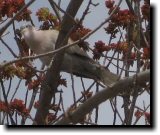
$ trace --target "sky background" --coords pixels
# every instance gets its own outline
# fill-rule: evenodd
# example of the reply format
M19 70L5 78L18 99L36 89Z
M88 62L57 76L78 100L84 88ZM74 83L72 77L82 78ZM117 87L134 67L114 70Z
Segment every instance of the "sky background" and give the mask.
M99 6L95 7L91 6L90 11L92 12L91 13L87 15L85 20L84 21L84 26L88 28L93 29L99 25L102 21L108 17L107 10L105 7L105 3L104 5L105 0L101 0L97 1L98 0L93 0L94 3L100 2ZM99 121L98 123L102 125L105 124L112 124L113 118L113 112L111 109L109 102L103 102L99 107ZM66 109L73 103L73 99L71 87L71 79L70 75L66 73L62 73L63 77L67 79L67 84L68 88L63 87L59 87L59 89L63 88L64 92L63 94L64 100L63 98L65 109ZM36 0L29 8L32 12L32 18L34 23L36 27L38 27L43 23L39 23L36 16L35 15L39 8L44 7L48 7L52 12L52 9L49 4L48 1L44 0L38 1L40 0ZM89 38L87 40L89 43L91 47L93 47L95 42L99 40L101 40L108 44L109 40L109 36L105 33L104 28L108 25L104 25L104 26ZM17 55L18 53L18 49L15 42L13 34L12 26L9 27L6 32L11 32L6 36L3 39L13 50ZM0 41L0 50L2 58L0 58L0 63L4 60L12 60L13 58L9 51L4 47ZM76 91L76 98L78 99L81 94L82 89L83 90L80 79L79 77L74 77L75 81ZM147 106L150 102L148 94L144 93L142 97L141 95L137 101L139 107L143 107L143 99ZM18 90L16 97L23 99L25 98L26 88L23 81L20 86L20 90ZM88 0L84 0L84 1L76 16L78 18L82 17L83 12L86 7L88 3ZM70 0L62 0L62 2L61 7L65 10ZM19 79L15 78L13 81L12 89L14 93L14 91L17 85ZM93 81L89 79L83 79L85 84L88 88ZM27 22L15 22L16 26L16 28L21 28L19 27L26 23ZM39 68L41 67L41 63L38 59L33 63ZM123 1L121 5L122 8L127 8L125 1ZM120 109L122 105L122 101L120 98L118 104L119 109ZM111 66L111 71L115 73L116 69L114 66ZM144 119L142 117L142 119L143 120L139 121L139 125L144 123ZM9 81L5 82L5 86L8 87L8 82ZM120 111L120 112L123 119L123 111ZM30 121L28 119L27 124L30 124ZM36 113L33 109L32 114ZM118 119L117 124L121 123ZM92 57L91 53L88 54ZM30 0L26 0L27 3ZM95 92L95 87L93 89ZM31 92L28 93L31 94ZM28 100L29 102L29 97Z

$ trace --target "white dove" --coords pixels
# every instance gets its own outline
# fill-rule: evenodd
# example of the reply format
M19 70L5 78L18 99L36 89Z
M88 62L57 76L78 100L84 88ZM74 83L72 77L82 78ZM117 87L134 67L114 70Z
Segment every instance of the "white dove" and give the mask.
M104 83L105 85L110 87L117 81L118 77L117 75L112 73L96 62L88 56L86 52L81 49L78 45L74 45L76 46L69 47L69 48L65 50L64 58L61 67L61 71L72 73L75 75L87 78L98 80ZM30 25L27 25L20 28L21 32L22 35L26 43L35 54L42 54L47 52L52 51L55 49L55 44L58 37L59 31L55 30L38 30L34 27ZM41 57L40 59L46 66L49 65L50 62L52 58L52 56L44 56L46 57ZM68 43L72 43L72 41L73 40L69 39Z

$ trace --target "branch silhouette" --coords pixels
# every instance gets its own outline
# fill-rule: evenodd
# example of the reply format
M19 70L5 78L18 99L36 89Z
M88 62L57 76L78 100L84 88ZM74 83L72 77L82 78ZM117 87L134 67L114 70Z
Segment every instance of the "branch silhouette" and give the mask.
M88 99L85 103L80 106L72 113L68 112L68 116L65 117L58 121L55 125L67 125L71 123L75 124L79 122L80 122L80 120L84 118L84 116L95 108L100 104L105 101L111 98L113 98L125 90L128 94L129 93L131 89L127 89L130 87L134 87L135 85L134 81L135 83L136 81L136 85L140 85L146 82L150 81L150 70L146 70L146 71L140 73L136 75L119 80L115 85L109 88L106 88L97 93L92 97Z
M64 50L54 56L54 60L51 65L51 66L48 71L47 71L45 80L42 84L40 94L39 101L40 105L37 110L35 118L36 123L32 123L34 124L43 125L45 124L45 120L48 113L49 107L49 105L53 96L54 96L56 89L57 89L59 76L61 63L62 63L64 54ZM64 15L60 32L58 38L56 42L55 48L57 49L64 46L68 41L68 36L66 39L66 36L73 26L73 21L66 15ZM79 1L72 0L67 8L66 12L72 16L74 18L81 5L83 1L84 0L77 0Z

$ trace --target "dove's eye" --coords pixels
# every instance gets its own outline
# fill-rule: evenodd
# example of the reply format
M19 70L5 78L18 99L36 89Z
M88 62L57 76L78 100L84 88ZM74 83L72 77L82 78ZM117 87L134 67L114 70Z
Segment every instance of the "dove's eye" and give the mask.
M29 25L26 25L26 28L31 28L33 26Z
M32 29L32 26L30 25L24 25L26 26L22 26L20 27L20 31L21 31L27 28L28 29Z

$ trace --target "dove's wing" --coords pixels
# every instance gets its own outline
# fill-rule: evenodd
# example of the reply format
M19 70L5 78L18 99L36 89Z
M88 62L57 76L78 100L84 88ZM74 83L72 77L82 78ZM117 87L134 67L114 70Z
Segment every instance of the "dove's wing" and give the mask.
M71 55L75 55L83 57L89 59L91 59L84 50L83 50L77 45L73 45L75 46L69 47L68 50L67 48L65 52ZM52 35L52 40L54 41L52 41L54 44L54 46L56 41L55 40L55 35L57 40L57 38L59 33L59 32L55 30L49 30L51 31L50 36L51 37ZM73 42L70 38L68 42L69 44L73 43ZM55 49L55 46L54 47Z

